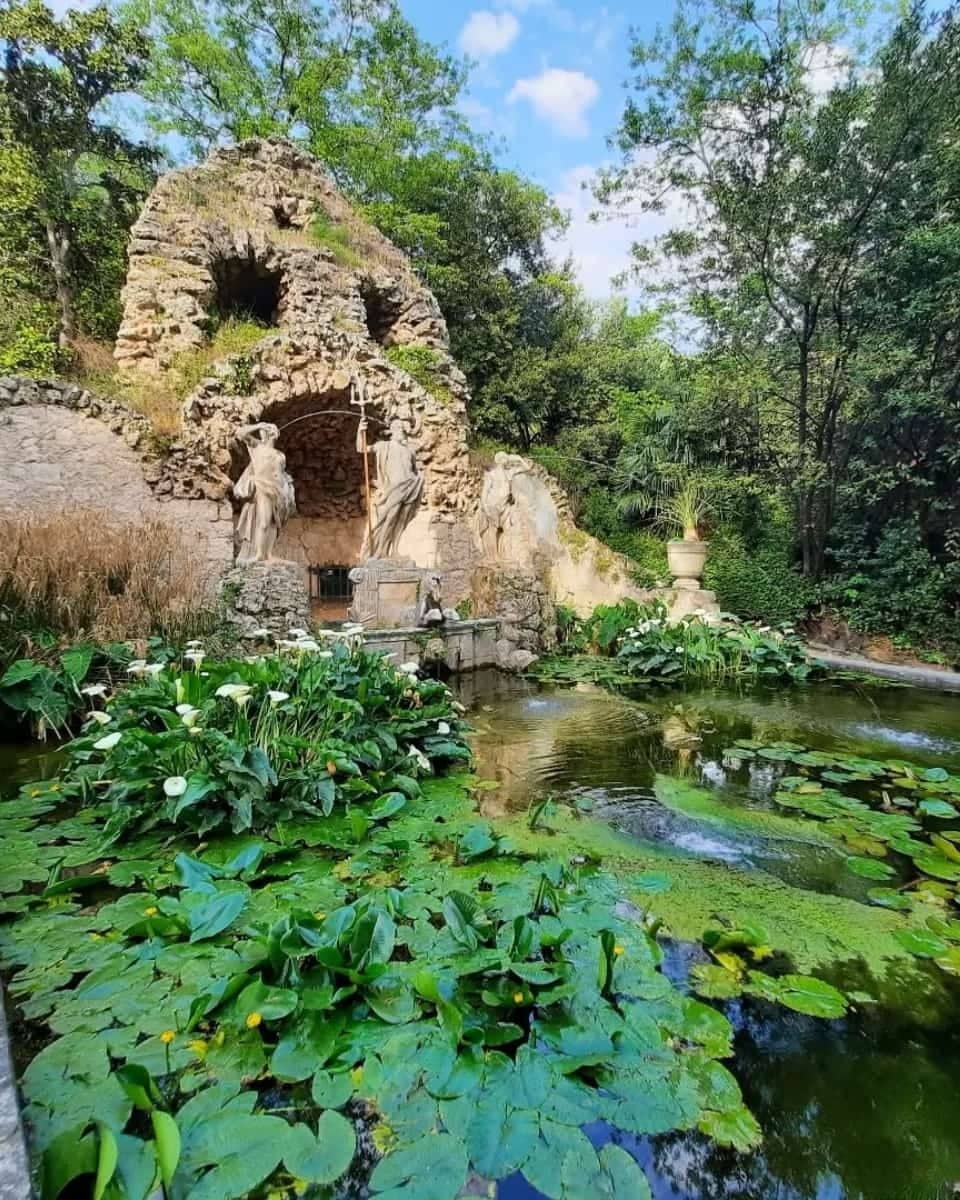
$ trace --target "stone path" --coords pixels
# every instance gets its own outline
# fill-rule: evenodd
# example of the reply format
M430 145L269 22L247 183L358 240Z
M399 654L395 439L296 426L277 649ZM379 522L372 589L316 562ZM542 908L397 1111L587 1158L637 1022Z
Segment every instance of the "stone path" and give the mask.
M960 672L933 667L904 665L877 661L865 657L809 647L808 656L834 669L857 671L917 686L953 692L960 692Z

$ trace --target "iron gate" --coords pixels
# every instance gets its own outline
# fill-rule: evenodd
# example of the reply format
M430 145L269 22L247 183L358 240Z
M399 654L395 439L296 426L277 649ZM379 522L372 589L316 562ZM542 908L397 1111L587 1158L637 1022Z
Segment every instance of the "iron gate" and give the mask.
M309 570L310 600L321 604L337 604L348 603L352 600L353 586L349 578L350 566L311 566Z

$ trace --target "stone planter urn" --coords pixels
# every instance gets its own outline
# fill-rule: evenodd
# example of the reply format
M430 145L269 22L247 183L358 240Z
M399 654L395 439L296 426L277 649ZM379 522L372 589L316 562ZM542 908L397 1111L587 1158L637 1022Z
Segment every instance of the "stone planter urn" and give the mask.
M667 553L669 570L674 579L674 587L697 589L704 570L708 546L708 542L702 540L685 538L672 540L667 543Z

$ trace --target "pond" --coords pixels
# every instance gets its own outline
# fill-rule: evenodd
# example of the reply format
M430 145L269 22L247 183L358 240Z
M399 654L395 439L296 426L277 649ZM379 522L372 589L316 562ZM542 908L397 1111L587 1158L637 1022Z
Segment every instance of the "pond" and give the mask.
M835 848L817 839L817 824L785 818L771 801L783 765L766 759L733 766L724 752L740 738L766 744L785 739L815 749L883 759L903 758L926 767L960 768L960 724L957 698L908 689L818 685L805 688L644 692L629 697L589 685L561 689L492 675L463 681L460 694L470 705L479 775L501 785L485 794L482 811L492 819L526 808L547 796L585 808L593 818L626 835L641 856L673 877L673 887L648 901L671 928L691 937L713 914L741 919L761 913L765 926L783 919L775 944L797 944L806 967L863 997L854 1016L824 1021L745 997L722 1005L736 1030L735 1056L729 1064L765 1134L762 1149L746 1156L718 1148L696 1132L640 1140L599 1125L587 1131L597 1146L612 1137L642 1162L657 1200L714 1200L721 1197L788 1200L936 1200L957 1194L960 1182L960 988L934 967L873 954L887 934L874 925L881 910L864 903L871 882L848 871ZM665 968L681 988L702 953L689 942L674 942ZM540 1197L523 1179L514 1176L500 1191L509 1200ZM842 908L819 908L834 896Z
M954 917L960 862L960 734L955 697L837 681L787 688L610 691L590 684L562 687L481 672L456 681L472 732L440 684L399 678L379 659L341 648L311 665L213 663L210 676L173 669L112 699L108 726L70 748L0 746L0 773L11 803L0 804L0 941L33 1148L46 1161L63 1139L92 1154L91 1113L120 1129L123 1172L152 1159L143 1118L131 1110L130 1069L157 1079L185 1142L172 1194L216 1200L305 1194L326 1200L455 1200L467 1180L503 1200L642 1200L641 1164L654 1200L946 1200L960 1189L960 924ZM256 703L264 741L295 788L313 763L329 808L272 809L284 786L237 810L228 831L213 780L196 792L191 828L179 820L190 755L210 744L206 770L220 770L224 731L248 738ZM141 822L104 843L104 832L125 803ZM119 806L87 795L132 772ZM348 723L335 744L315 723L320 713ZM393 690L388 720L369 701Z

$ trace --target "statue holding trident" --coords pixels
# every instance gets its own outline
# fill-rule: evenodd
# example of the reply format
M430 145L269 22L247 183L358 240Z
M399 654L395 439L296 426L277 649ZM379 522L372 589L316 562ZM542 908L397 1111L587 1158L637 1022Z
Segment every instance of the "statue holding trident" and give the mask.
M273 553L281 528L295 510L295 496L293 480L286 470L286 457L275 447L280 432L275 424L259 423L238 428L235 436L247 447L250 462L233 488L234 497L244 502L237 526L240 540L238 562L244 564L273 560Z
M390 422L388 439L377 441L372 447L376 469L376 491L371 500L368 461L366 402L365 390L362 382L351 385L357 389L351 402L360 406L361 416L357 436L357 452L364 456L367 497L368 528L361 553L362 558L388 559L394 556L402 533L416 514L422 499L424 482L416 463L414 452L407 440L407 424L401 417L394 417Z

